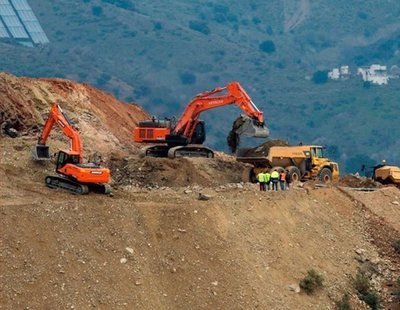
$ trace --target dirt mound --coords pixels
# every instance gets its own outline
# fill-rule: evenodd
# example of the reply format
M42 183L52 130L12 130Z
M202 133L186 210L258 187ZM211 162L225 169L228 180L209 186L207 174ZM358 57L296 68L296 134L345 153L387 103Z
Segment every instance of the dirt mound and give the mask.
M68 116L80 130L84 143L85 150L92 149L107 152L117 147L122 148L128 145L132 146L132 131L139 121L150 116L135 104L127 104L119 101L109 94L87 85L61 79L47 79L19 78L6 73L0 73L0 117L1 133L6 132L9 128L13 128L21 135L28 135L37 133L44 124L52 103L59 103ZM55 129L50 139L60 140L59 130Z
M277 140L269 140L262 144L254 148L248 150L242 155L245 157L264 157L268 155L269 151L270 148L274 146L289 146L289 142L282 140L275 139Z
M196 184L202 186L212 186L223 185L229 183L237 183L241 182L243 173L247 166L237 162L232 157L229 161L225 158L216 158L212 159L200 158L178 158L173 160L164 158L150 158L152 157L141 158L134 156L121 159L116 156L110 158L111 163L110 167L115 185L129 185L159 187L181 187Z
M357 188L378 188L383 186L378 182L376 182L370 178L353 175L347 175L345 176L340 178L339 183L340 186L343 186Z

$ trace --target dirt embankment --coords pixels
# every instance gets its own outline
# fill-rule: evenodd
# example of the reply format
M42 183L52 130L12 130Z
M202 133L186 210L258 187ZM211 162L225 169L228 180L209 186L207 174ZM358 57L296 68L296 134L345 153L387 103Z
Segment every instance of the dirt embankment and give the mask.
M86 150L95 150L108 153L113 149L134 148L132 141L132 131L139 121L148 118L148 114L137 105L122 103L109 94L87 85L61 79L47 79L19 78L6 73L0 73L0 115L1 135L9 128L15 128L21 135L31 135L37 133L44 124L52 104L57 103L61 106L71 120L80 130L84 145ZM49 144L53 143L53 140L67 142L60 134L60 130L56 128L49 139Z
M123 186L128 185L158 187L177 187L198 185L208 187L242 182L242 176L247 166L238 162L231 156L226 155L222 158L216 154L216 158L212 160L204 158L178 158L173 160L166 158L139 158L136 156L126 157L122 159L118 157L111 157L109 166L112 172L114 184L117 186Z

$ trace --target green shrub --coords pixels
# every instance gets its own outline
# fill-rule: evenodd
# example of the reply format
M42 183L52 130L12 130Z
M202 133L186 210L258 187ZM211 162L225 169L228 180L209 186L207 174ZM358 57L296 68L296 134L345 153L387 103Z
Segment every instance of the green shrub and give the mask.
M374 310L379 309L379 298L378 294L370 289L370 284L368 276L363 272L358 272L354 283L355 288L358 294L359 299L362 300Z
M364 301L367 305L369 305L371 309L376 310L380 309L379 308L379 297L377 293L375 292L369 292L365 295L360 296L360 299Z
M355 288L359 294L365 294L368 292L370 285L368 276L366 274L362 272L358 272L354 283Z
M276 49L275 45L273 41L268 40L263 42L259 45L259 49L264 52L270 54L275 52L276 50Z
M156 22L152 25L154 26L154 30L159 31L157 30L162 30L162 24L160 22Z
M340 301L339 300L336 304L338 310L350 310L352 309L350 303L350 298L348 294L346 293L345 293Z
M396 240L393 245L394 248L397 253L400 254L400 239L398 240Z
M313 76L312 80L317 84L323 84L327 82L328 80L328 76L327 71L316 71L313 75Z
M188 72L180 74L180 77L182 84L186 85L190 85L195 83L196 81L196 76L193 74Z
M397 289L396 289L394 294L398 301L400 302L400 275L397 280Z
M312 294L315 290L321 288L323 285L323 277L313 269L307 270L307 274L304 279L301 280L299 284L302 289L308 294Z
M93 6L92 9L92 13L94 16L98 16L102 15L103 11L102 7L98 6Z

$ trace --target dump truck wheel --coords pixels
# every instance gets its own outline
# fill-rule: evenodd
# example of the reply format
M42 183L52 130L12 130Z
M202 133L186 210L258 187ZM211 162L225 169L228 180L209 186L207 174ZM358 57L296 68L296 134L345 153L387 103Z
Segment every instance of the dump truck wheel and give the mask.
M253 169L249 167L244 169L242 175L242 181L245 182L257 183L258 181L255 173Z
M270 172L274 172L272 171L277 170L279 173L286 170L282 167L280 166L274 166L276 167L272 167L270 170Z
M299 169L295 166L290 166L286 168L289 172L290 177L292 182L296 182L301 180L301 173Z
M319 180L325 183L331 182L332 180L332 171L328 168L323 168L319 173Z

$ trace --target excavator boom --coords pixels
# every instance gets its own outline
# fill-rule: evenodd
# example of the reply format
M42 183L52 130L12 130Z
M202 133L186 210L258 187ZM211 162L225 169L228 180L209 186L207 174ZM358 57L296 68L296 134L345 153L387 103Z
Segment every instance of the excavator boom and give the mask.
M171 124L171 122L156 120L140 122L138 126L134 130L134 141L142 143L164 143L167 145L157 145L146 148L145 153L147 155L164 157L167 153L169 157L175 157L174 153L179 152L185 156L198 156L213 157L213 151L201 145L205 140L205 129L204 122L199 120L200 114L205 111L233 104L237 105L244 113L241 117L241 121L235 129L235 134L256 137L265 138L269 136L269 130L265 125L263 113L256 106L253 102L250 97L238 82L232 82L223 87L218 87L210 91L204 92L199 94L190 101L176 124ZM185 146L189 144L197 146Z
M268 129L265 127L263 113L255 105L249 96L238 82L231 82L225 87L218 87L211 91L202 93L196 96L188 105L179 120L174 130L174 134L181 134L186 137L190 138L193 134L197 124L200 114L205 111L228 105L235 104L251 119L255 122L247 122L248 131L251 124L254 127L258 127L258 130L254 129L253 132L258 134L259 137L267 137L269 133ZM228 91L226 95L214 96L224 91L224 90Z
M71 123L66 116L61 108L58 104L54 104L52 107L47 120L45 124L42 132L38 140L38 142L35 146L32 153L35 160L50 160L49 148L46 144L47 139L54 125L57 124L65 135L70 139L71 146L70 147L71 151L77 153L79 157L81 162L83 158L83 149L82 144L79 133L73 127Z

